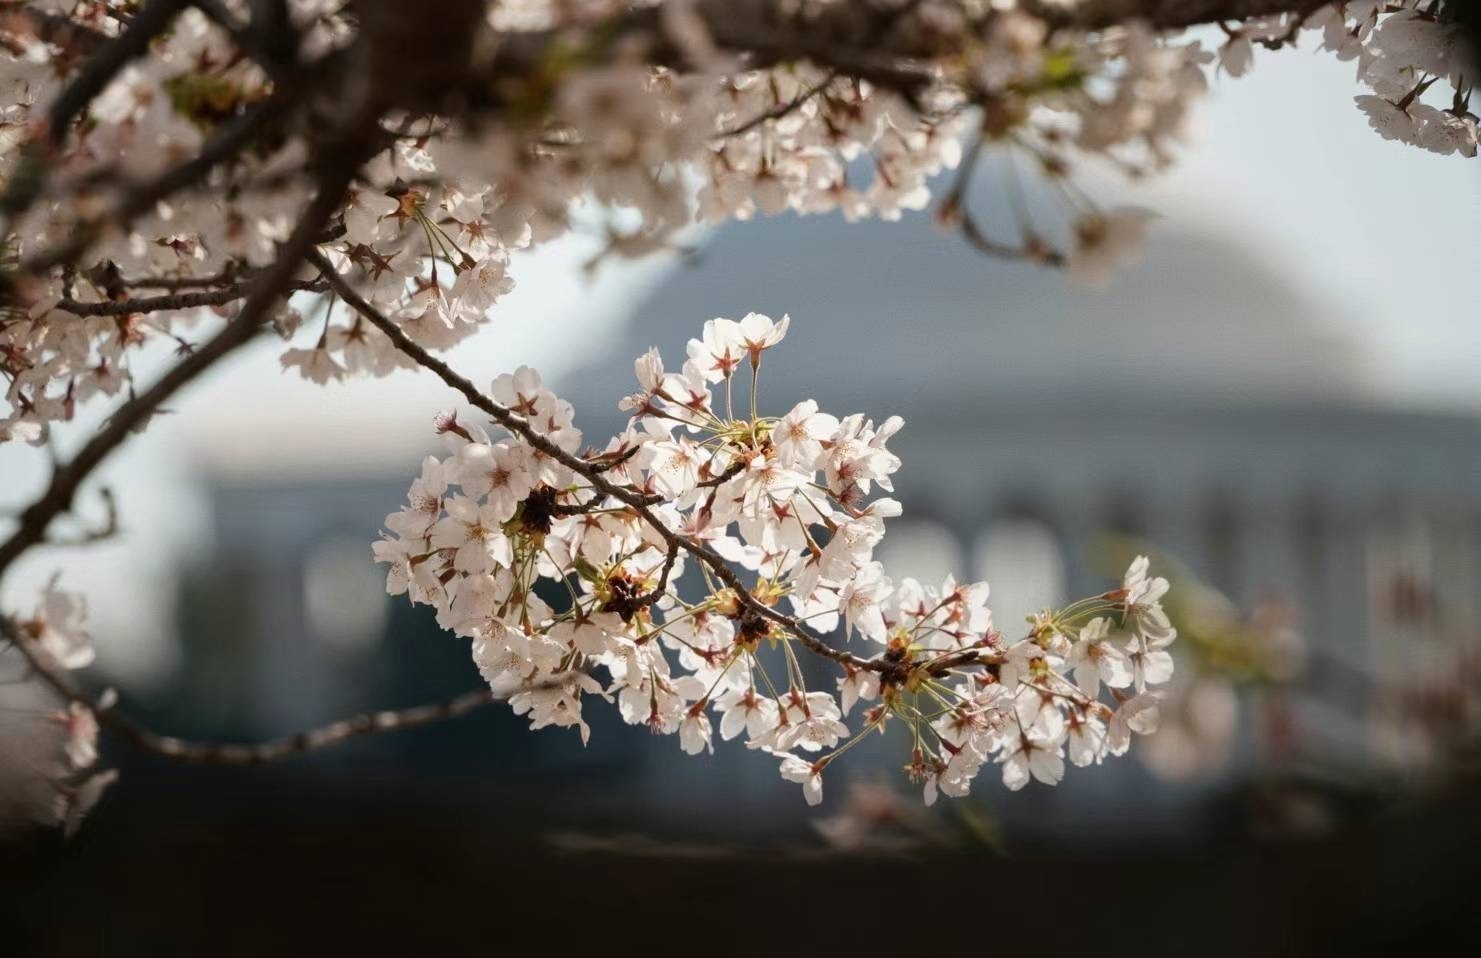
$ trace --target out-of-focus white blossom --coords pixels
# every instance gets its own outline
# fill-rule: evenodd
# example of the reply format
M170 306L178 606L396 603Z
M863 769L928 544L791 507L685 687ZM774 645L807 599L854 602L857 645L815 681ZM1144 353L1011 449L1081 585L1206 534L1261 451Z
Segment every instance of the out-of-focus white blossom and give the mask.
M86 600L81 594L59 589L55 578L45 589L32 617L20 623L20 627L27 637L59 666L66 669L79 669L91 664L95 657L95 650L85 624L87 611Z

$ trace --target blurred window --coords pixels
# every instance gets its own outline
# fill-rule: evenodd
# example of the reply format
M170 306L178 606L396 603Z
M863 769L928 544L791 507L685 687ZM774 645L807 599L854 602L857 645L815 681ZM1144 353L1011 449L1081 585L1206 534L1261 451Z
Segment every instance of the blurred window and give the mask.
M1394 630L1422 633L1437 623L1439 610L1432 577L1434 543L1431 528L1421 515L1408 510L1390 509L1380 514L1368 530L1367 543L1368 584L1371 618L1378 626Z
M303 581L305 624L310 635L329 646L347 651L357 651L370 648L379 642L386 624L387 602L383 568L369 561L365 543L357 539L335 538L324 541L311 552L305 564Z
M1042 609L1062 605L1066 599L1066 560L1060 539L1046 522L1030 517L1010 517L995 521L976 539L973 551L974 577L989 581L995 626L1011 639L1019 637L1019 625L1029 615Z
M962 575L962 547L956 535L944 524L928 519L901 520L888 521L886 536L876 551L876 558L884 564L886 573L897 582L904 577L914 577L926 585L940 585L948 574Z

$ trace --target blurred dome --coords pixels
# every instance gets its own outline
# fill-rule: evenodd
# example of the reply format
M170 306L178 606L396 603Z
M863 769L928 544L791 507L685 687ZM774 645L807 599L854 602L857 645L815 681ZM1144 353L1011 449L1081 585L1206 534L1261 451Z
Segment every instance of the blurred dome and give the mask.
M1371 400L1368 356L1340 334L1337 319L1306 299L1278 272L1229 239L1180 232L1169 222L1154 224L1145 257L1102 290L1075 287L1060 272L985 257L920 213L896 223L847 223L832 215L729 224L715 231L692 261L678 267L632 315L627 334L638 348L657 344L672 369L682 361L684 345L708 318L758 312L794 319L787 343L767 358L762 380L801 382L826 408L902 412L946 401L959 408L989 409L998 402L1080 405L1090 402L1290 403L1330 406L1362 405ZM561 385L582 410L605 409L634 384L627 357L605 356Z

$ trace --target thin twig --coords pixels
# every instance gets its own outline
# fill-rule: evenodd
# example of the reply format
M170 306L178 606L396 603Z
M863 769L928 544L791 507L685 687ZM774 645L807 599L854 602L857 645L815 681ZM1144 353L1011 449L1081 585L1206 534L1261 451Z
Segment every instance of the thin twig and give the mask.
M195 0L193 5L228 34L242 53L248 56L273 78L279 81L291 80L299 43L297 32L279 3L255 5L252 23L243 22L220 0Z
M936 215L938 222L957 228L968 244L978 251L997 258L1030 261L1053 267L1062 266L1064 261L1062 253L1032 241L1026 235L1021 245L1013 245L993 239L981 227L971 209L969 192L972 179L984 153L986 142L985 137L979 133L965 152L952 185L938 205ZM1020 231L1028 228L1021 222Z
M40 542L38 546L75 548L93 545L116 537L121 529L116 499L111 489L106 486L98 490L99 497L103 502L105 510L105 519L102 525L66 537L49 535Z
M245 278L246 274L233 264L222 271L204 276L147 276L136 278L119 278L118 285L131 289L157 289L173 291L179 291L191 289L213 289L224 284L231 284Z
M661 599L666 592L670 576L679 552L678 547L670 543L661 571L659 581L653 589L645 596L640 599L638 605L643 606L651 606Z
M838 77L837 71L830 71L824 79L800 92L790 100L780 104L732 128L721 131L717 136L721 138L728 138L743 134L768 121L780 119L792 113L821 92Z
M750 462L747 458L738 456L728 467L719 474L711 478L697 482L696 486L702 488L711 488L721 486L747 469Z

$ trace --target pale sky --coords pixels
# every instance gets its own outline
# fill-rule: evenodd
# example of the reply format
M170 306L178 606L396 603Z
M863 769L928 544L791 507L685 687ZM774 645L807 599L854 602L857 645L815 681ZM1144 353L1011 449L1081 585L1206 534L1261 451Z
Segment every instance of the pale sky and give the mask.
M1356 90L1351 67L1323 54L1259 51L1255 68L1245 79L1217 80L1174 173L1135 189L1108 179L1094 191L1103 202L1144 204L1172 220L1250 247L1313 300L1334 304L1351 334L1385 362L1380 388L1394 405L1481 412L1481 378L1475 374L1481 341L1474 272L1481 261L1481 168L1475 160L1437 156L1378 139L1351 102ZM278 372L278 345L265 342L242 352L177 398L178 416L162 417L109 461L101 479L119 492L127 537L86 553L35 552L9 576L0 602L28 612L37 587L56 570L91 598L103 661L123 677L160 674L171 653L172 576L183 556L208 550L198 481L203 456L236 469L299 468L310 454L342 464L384 467L403 459L408 482L424 449L428 417L454 400L434 377L406 374L321 388ZM629 367L637 349L624 344L621 323L627 312L673 263L671 259L604 267L593 283L580 273L591 245L574 239L513 259L517 289L496 307L491 326L449 357L452 364L478 383L528 362L554 381L592 354ZM46 467L33 450L0 446L0 509L13 510L34 496ZM77 426L61 435L64 450L77 444Z

